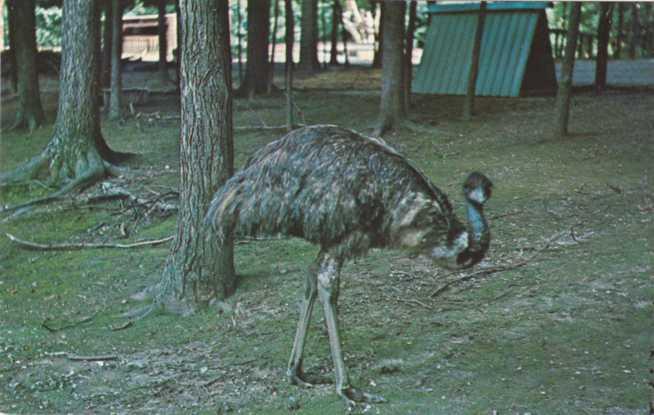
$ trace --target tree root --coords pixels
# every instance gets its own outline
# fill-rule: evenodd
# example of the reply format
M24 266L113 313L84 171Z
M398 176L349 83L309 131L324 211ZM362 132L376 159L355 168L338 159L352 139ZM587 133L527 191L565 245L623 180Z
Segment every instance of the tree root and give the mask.
M20 184L34 179L41 169L45 167L49 159L42 153L7 173L0 174L0 187L5 187Z
M49 195L41 198L37 198L21 204L10 206L0 209L0 213L15 212L10 218L13 219L30 211L33 207L46 204L57 201L63 200L65 196L75 190L80 190L100 180L106 176L106 170L103 165L97 167L88 169L61 187L60 189ZM28 180L33 178L42 163L41 159L34 163L34 159L27 164L26 168L30 170L33 174L31 177L27 177ZM33 167L29 165L34 164Z

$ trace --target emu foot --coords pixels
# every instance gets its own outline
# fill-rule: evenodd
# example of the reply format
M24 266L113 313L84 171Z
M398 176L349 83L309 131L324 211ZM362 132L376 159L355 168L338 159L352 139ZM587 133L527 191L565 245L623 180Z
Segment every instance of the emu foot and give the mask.
M336 391L338 394L344 400L349 412L356 408L357 403L383 403L387 401L381 396L368 393L362 391L358 389L351 387L347 387Z
M310 388L319 384L330 384L334 382L330 377L315 375L308 375L304 374L302 370L294 371L290 368L287 374L290 384L308 388Z

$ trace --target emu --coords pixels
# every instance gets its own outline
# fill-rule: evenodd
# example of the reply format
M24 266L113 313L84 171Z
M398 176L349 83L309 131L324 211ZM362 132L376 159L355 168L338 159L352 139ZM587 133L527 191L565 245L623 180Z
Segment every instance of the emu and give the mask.
M349 382L343 358L336 316L340 274L344 261L355 256L362 255L372 248L407 248L430 257L439 265L449 268L470 267L481 261L490 246L490 232L483 214L483 205L491 196L492 182L481 173L471 173L462 187L467 207L468 226L463 226L455 216L447 197L395 150L380 140L364 137L352 131L334 126L318 125L296 130L260 149L213 197L206 219L220 238L232 232L242 235L281 234L302 238L320 246L320 251L306 278L306 287L287 372L290 383L303 386L311 386L305 379L302 366L304 346L311 314L316 298L322 303L334 368L336 391L351 409L357 401L381 402L383 398L357 390Z

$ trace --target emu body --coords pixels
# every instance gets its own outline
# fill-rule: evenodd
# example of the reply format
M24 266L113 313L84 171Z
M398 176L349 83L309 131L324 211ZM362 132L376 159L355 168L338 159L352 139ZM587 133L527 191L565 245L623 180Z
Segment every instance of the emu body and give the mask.
M336 316L340 271L345 260L351 257L364 254L371 248L402 247L430 256L440 265L451 267L467 267L478 263L486 253L491 238L483 213L483 204L490 196L492 183L480 173L471 173L464 185L469 222L467 228L455 217L447 197L401 155L384 143L335 126L313 126L296 130L260 149L214 196L206 218L220 237L234 232L239 235L282 234L302 238L320 246L319 255L307 276L305 294L288 370L289 380L295 384L307 385L302 373L302 354L311 313L317 296L323 305L335 370L337 392L351 406L355 401L374 400L379 398L356 390L349 383L341 351Z

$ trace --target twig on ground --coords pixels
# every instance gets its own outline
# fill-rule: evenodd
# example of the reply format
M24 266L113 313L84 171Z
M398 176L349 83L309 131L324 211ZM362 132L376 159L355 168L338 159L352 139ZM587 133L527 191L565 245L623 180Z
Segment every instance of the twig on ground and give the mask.
M49 319L44 320L41 324L41 326L50 332L53 333L70 328L72 328L80 325L90 321L94 319L98 313L97 312L89 316L83 318L75 322L58 327L53 327L48 324Z
M111 326L111 331L118 331L126 329L132 326L134 322L132 321L134 320L127 320L127 321L119 325L113 326Z
M24 240L18 238L12 234L6 233L5 235L13 242L26 249L48 251L64 251L71 250L94 249L102 249L106 248L125 249L156 246L171 241L174 236L170 236L160 239L152 240L148 240L125 244L115 243L76 243L54 244L42 244Z
M44 353L48 356L53 357L63 357L69 360L74 361L101 361L114 360L118 360L119 357L115 355L91 355L85 356L81 355L77 355L67 352L54 352L52 353Z
M263 126L240 126L234 127L234 130L248 131L251 130L285 130L287 129L287 125L272 126L265 125L261 125ZM294 127L301 127L305 126L305 124L295 124Z
M480 276L486 276L494 273L501 272L521 267L526 265L551 246L552 244L563 236L569 232L567 231L563 231L557 233L548 239L542 247L536 250L533 254L526 258L510 264L490 267L478 270L446 283L432 292L429 296L430 298L434 298L446 291L453 286Z

